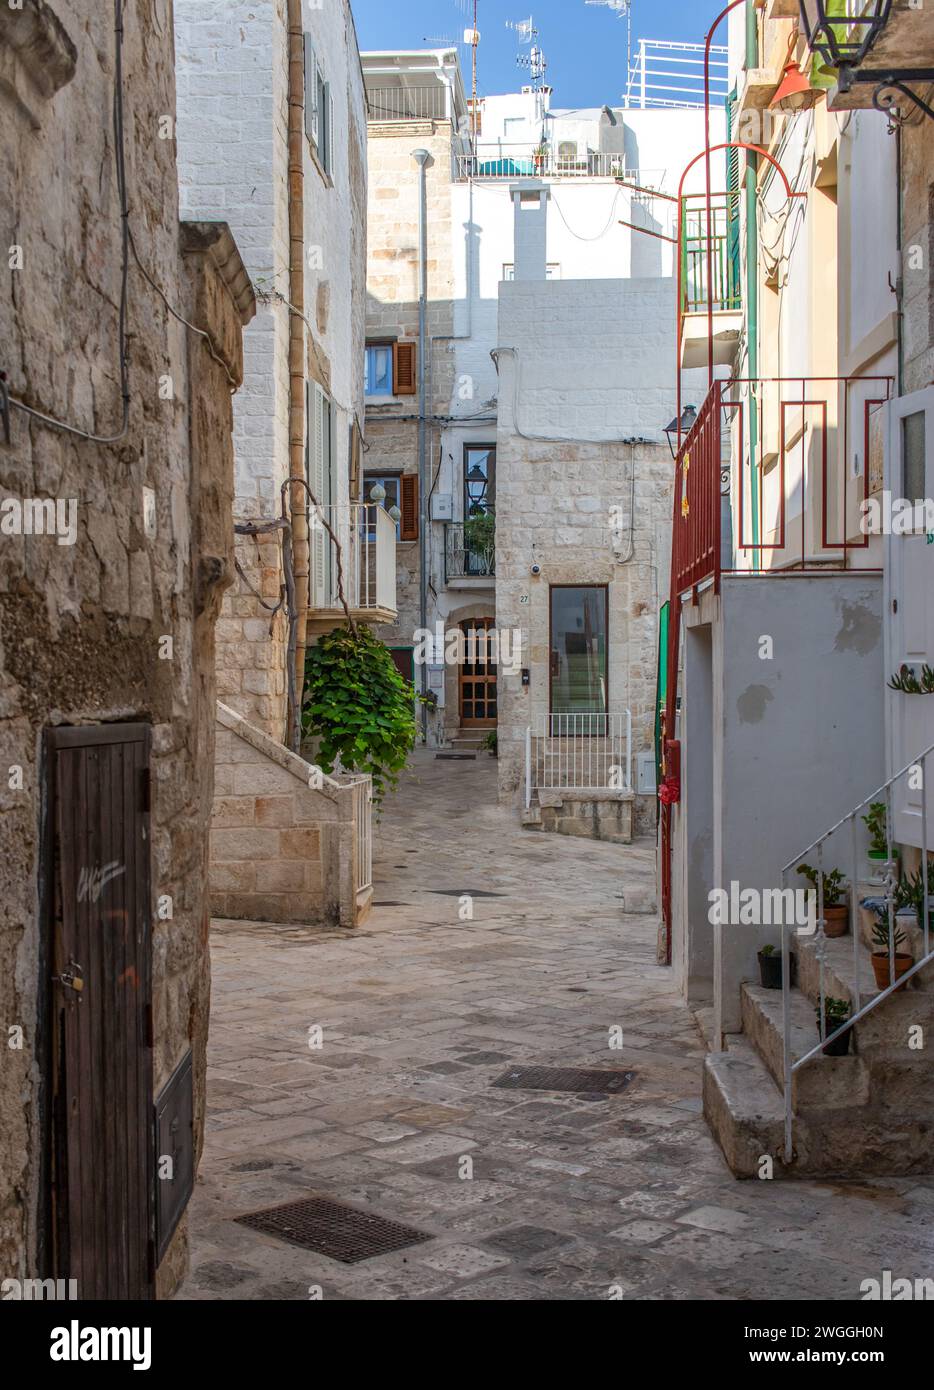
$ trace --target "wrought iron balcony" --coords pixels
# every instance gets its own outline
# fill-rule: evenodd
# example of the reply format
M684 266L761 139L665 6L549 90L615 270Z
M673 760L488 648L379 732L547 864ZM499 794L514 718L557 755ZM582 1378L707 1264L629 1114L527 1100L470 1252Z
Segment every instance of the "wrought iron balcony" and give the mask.
M466 526L461 523L446 523L444 530L445 568L445 582L491 578L495 575L495 548L492 535L479 535L480 528L468 522Z

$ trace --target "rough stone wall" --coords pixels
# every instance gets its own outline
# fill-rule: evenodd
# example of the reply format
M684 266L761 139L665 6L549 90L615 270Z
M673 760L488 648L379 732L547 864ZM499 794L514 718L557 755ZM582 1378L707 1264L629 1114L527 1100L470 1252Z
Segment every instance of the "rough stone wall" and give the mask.
M419 172L411 150L425 147L432 157L426 169L428 293L427 335L441 337L454 333L454 279L451 212L451 126L445 121L370 123L368 130L369 181L366 339L397 338L418 339L418 206ZM369 398L366 403L366 473L418 472L418 395L393 398ZM419 544L415 541L397 543L397 624L376 629L378 636L389 645L411 645L419 625ZM454 356L451 344L435 343L430 359L431 379L428 414L444 414L450 410L454 378ZM433 541L432 577L436 588L442 588L443 568L439 573L441 524L428 522ZM433 427L426 432L431 478L438 467L439 431ZM435 622L435 601L429 590L428 624Z
M40 749L44 729L55 724L139 720L152 724L152 893L173 898L172 921L153 921L154 1095L190 1045L195 1055L196 1133L200 1145L208 984L205 846L211 799L214 689L213 631L220 590L230 579L232 473L230 384L240 374L240 319L215 259L215 232L179 228L174 141L158 137L160 119L175 112L173 38L164 6L143 0L125 10L124 81L130 220L142 263L173 305L210 332L223 367L180 326L134 268L129 278L129 429L113 447L89 443L12 414L12 444L0 443L0 472L5 496L77 499L76 544L59 546L53 536L3 536L0 559L0 759L23 768L22 790L11 790L6 772L1 780L2 924L0 931L0 1024L24 1027L24 1050L7 1050L0 1076L0 1265L7 1276L36 1277L43 1130L37 1055L41 782ZM62 58L14 49L15 14L0 26L0 60L17 84L0 83L0 106L8 136L0 149L0 241L22 247L21 268L8 270L0 305L0 361L12 396L95 434L118 431L121 413L118 324L121 243L111 118L114 72L113 9L66 0L26 3L26 20L39 16L56 38ZM186 1262L184 1220L160 1269L160 1291L170 1288ZM155 534L144 529L144 487L155 494ZM173 637L173 659L160 659L161 636Z
M499 341L519 352L500 356L500 416L497 439L496 619L499 633L521 633L523 667L531 669L531 685L523 687L520 674L501 674L499 705L499 781L502 801L517 804L524 784L524 744L526 727L540 728L549 708L549 633L551 584L608 585L608 684L610 713L633 712L633 754L653 747L658 605L667 588L672 468L668 445L654 442L674 409L673 393L667 385L673 353L671 281L601 281L504 283L500 291ZM654 797L636 797L633 828L644 831L654 825ZM560 443L520 437L524 435L552 435ZM632 469L635 473L634 507L630 507Z

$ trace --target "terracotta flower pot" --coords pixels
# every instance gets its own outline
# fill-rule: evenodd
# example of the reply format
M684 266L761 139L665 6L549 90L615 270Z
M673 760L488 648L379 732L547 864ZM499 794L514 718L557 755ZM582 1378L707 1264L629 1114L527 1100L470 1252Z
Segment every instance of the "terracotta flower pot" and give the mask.
M877 987L880 991L888 987L890 982L889 975L890 958L888 953L874 953L870 956ZM910 954L897 953L894 958L894 971L896 980L906 973L914 963L914 957ZM900 988L905 988L904 984Z
M824 913L825 922L824 933L827 938L844 936L847 932L848 926L848 908L846 904L839 904L834 906L824 906Z

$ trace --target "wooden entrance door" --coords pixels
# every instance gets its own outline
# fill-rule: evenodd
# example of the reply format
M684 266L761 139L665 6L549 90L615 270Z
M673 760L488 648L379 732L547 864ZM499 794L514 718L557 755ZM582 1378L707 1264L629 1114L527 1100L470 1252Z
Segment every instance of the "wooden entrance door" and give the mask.
M51 930L44 954L50 973L51 1204L50 1215L53 1275L76 1280L79 1299L143 1299L153 1297L153 1171L149 816L149 728L143 724L55 729L47 737Z
M464 658L459 671L459 701L461 726L467 728L491 728L497 725L497 684L495 654L485 636L494 626L493 618L480 618L463 621L460 626L464 639Z

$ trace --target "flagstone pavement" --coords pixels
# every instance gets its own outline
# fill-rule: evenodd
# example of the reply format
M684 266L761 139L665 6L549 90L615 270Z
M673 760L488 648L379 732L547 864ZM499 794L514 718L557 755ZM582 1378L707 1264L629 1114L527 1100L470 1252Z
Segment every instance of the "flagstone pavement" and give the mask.
M655 963L654 842L620 846L522 830L516 814L497 807L495 761L440 761L420 750L378 827L374 870L375 906L363 928L353 931L215 922L206 1144L190 1212L191 1272L178 1296L187 1299L349 1300L858 1299L864 1278L934 1276L934 1178L857 1182L735 1181L700 1114L703 1044L665 969ZM317 1193L415 1228L428 1240L349 1265L236 1224L234 1217ZM609 1098L495 1087L491 1084L516 1064L623 1069L635 1073L628 1087Z

